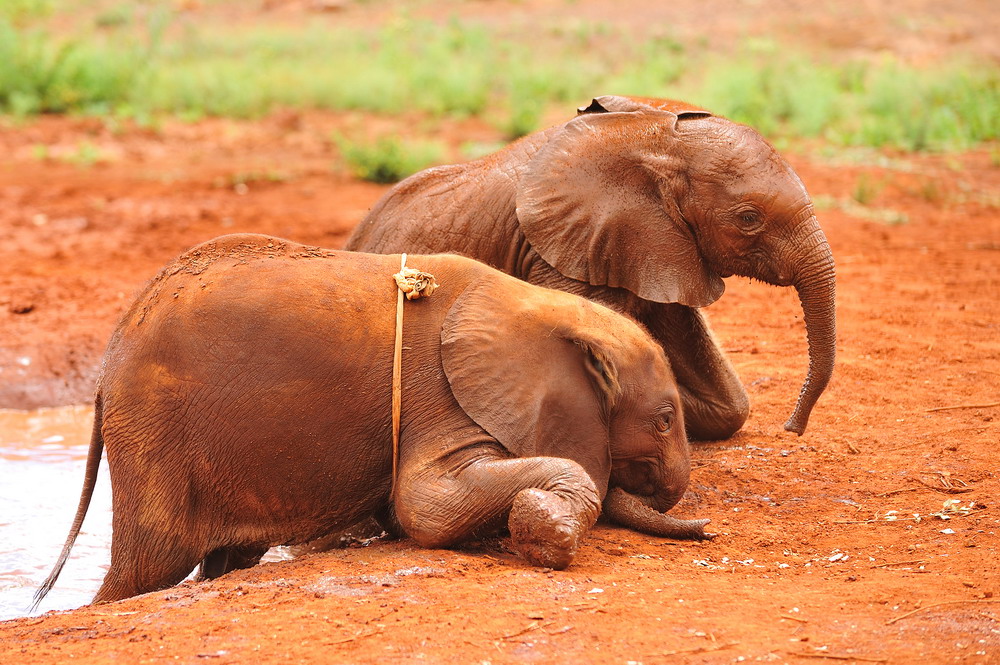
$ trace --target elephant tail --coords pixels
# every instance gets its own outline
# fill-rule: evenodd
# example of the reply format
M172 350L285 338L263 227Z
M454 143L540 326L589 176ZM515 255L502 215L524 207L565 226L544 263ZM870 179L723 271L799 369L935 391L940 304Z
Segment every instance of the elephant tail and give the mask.
M30 611L34 612L38 606L54 585L67 559L80 531L94 492L104 445L102 433L103 408L101 395L99 391L95 399L94 423L88 454L84 483L76 514L72 525L60 555L52 571L34 595Z

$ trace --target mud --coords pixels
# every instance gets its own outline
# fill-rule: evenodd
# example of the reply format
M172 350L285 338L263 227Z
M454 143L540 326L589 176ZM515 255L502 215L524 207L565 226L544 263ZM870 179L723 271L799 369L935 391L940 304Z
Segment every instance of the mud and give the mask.
M753 414L741 433L729 441L696 445L690 493L673 512L679 517L709 517L716 539L706 542L675 541L637 534L601 523L581 540L577 561L563 572L532 568L511 552L509 539L497 538L454 551L418 549L410 540L382 541L280 562L112 604L0 622L0 662L39 663L160 662L600 662L787 662L1000 663L1000 482L997 475L1000 413L1000 168L989 148L958 155L905 155L846 151L829 158L819 145L785 153L814 197L838 265L838 367L802 438L781 430L807 367L804 326L794 292L730 278L725 296L705 311L751 394ZM89 401L102 347L132 296L169 260L202 240L233 231L270 233L306 244L336 248L385 188L352 180L338 167L328 133L357 116L285 112L254 123L213 120L191 125L167 123L158 131L108 127L96 120L50 118L0 128L0 260L0 408L24 408ZM88 140L108 158L88 166L36 156L33 145L70 146ZM498 139L489 127L467 122L440 128L447 141ZM873 187L865 206L851 199L862 181Z

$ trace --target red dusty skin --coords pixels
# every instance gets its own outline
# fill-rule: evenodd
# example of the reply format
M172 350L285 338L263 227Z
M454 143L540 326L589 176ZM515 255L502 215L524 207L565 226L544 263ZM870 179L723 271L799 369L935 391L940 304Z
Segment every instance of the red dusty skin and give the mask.
M716 534L704 532L704 527L710 520L706 519L682 520L660 512L647 505L638 497L618 487L609 490L603 505L603 514L612 522L646 534L679 539L704 540L714 538Z
M569 502L553 493L534 488L521 491L515 498L509 519L509 527L515 549L532 564L557 570L565 569L575 559L580 537L588 527L581 524ZM583 517L589 522L596 521L596 510Z

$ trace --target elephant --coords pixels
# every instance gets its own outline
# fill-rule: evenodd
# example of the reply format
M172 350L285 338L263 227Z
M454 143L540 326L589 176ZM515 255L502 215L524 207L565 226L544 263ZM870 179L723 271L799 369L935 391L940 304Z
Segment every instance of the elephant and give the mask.
M667 353L681 391L689 437L694 440L725 440L741 429L749 415L749 396L712 333L701 309L718 299L724 291L723 277L738 275L798 290L807 332L810 365L795 408L784 428L803 435L812 409L832 376L836 352L835 268L832 254L801 179L757 131L682 102L603 95L581 110L573 120L525 137L495 153L468 163L429 168L398 183L377 202L348 239L346 249L369 252L454 252L474 258L530 283L571 292L597 301L644 324Z
M678 389L664 352L640 326L609 309L573 295L532 285L458 255L409 256L406 264L431 273L440 285L432 296L405 303L401 342L398 452L391 443L391 404L397 294L393 278L401 257L322 249L264 235L234 233L196 246L162 269L133 302L110 339L96 388L94 428L79 508L58 562L36 595L36 605L54 584L77 536L93 492L103 448L110 468L113 513L111 564L93 602L109 602L178 584L197 567L199 580L255 565L270 546L309 542L373 516L390 531L411 536L420 547L443 548L508 527L515 551L532 564L560 570L572 563L580 540L604 508L611 520L657 535L704 540L706 519L680 520L664 513L681 498L689 481L690 459Z

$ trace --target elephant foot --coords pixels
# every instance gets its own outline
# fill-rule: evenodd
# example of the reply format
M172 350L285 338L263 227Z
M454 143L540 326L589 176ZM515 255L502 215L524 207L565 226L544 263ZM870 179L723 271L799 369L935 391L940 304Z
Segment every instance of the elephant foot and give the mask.
M535 488L529 488L518 493L514 499L508 522L514 548L517 552L534 565L560 570L566 568L573 560L577 552L579 539L582 529L579 520L574 516L569 502L550 492Z

